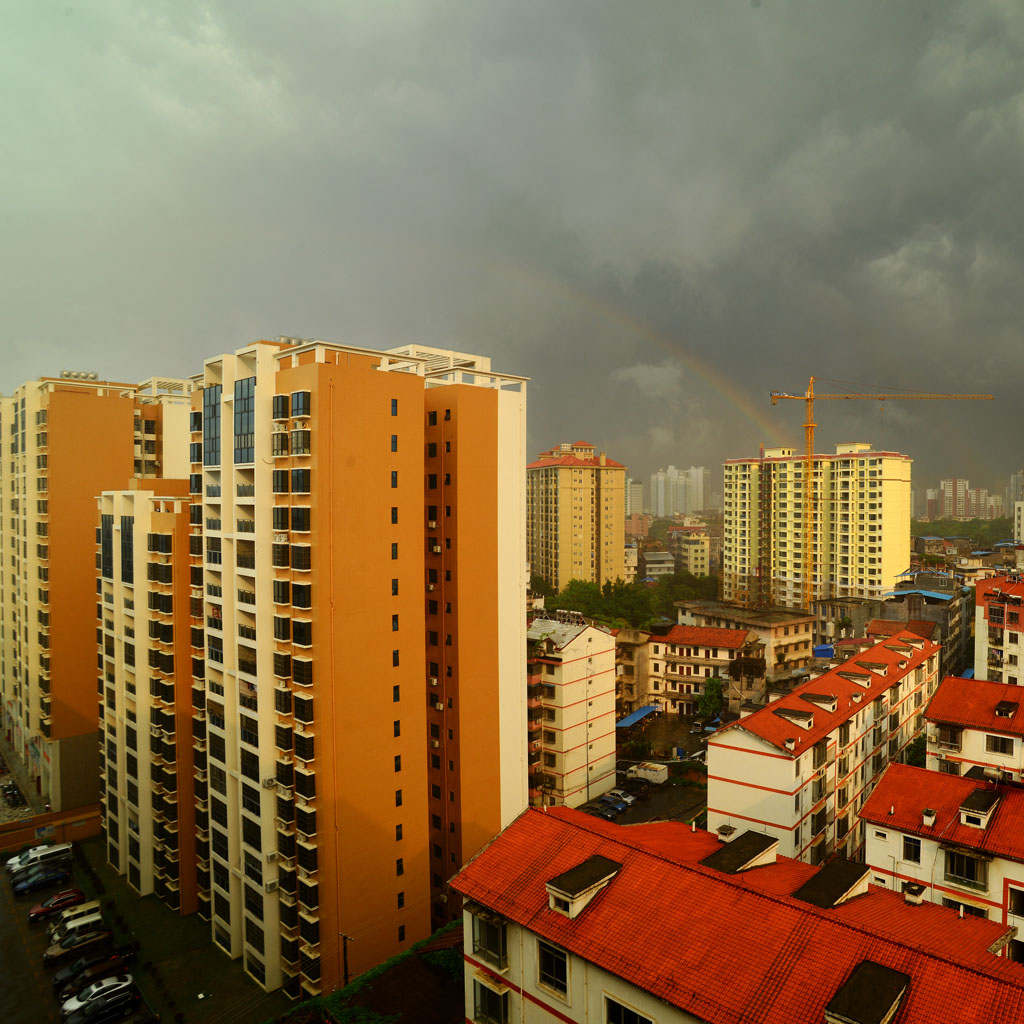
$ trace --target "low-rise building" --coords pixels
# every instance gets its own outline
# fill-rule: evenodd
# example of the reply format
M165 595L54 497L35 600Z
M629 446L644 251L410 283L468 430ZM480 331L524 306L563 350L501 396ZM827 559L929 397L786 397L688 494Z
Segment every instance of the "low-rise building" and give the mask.
M934 904L911 905L904 896L872 884L868 866L838 859L819 870L780 856L777 841L750 830L724 845L714 836L673 821L622 828L561 807L545 813L529 809L455 876L450 886L464 897L465 1019L482 1024L561 1022L565 1024L709 1024L823 1022L827 1024L932 1024L935 1020L1010 1021L1024 1016L1024 968L1002 956L1014 932L1003 923L966 917ZM728 965L726 975L714 974L714 965Z
M977 584L975 600L975 647L974 670L976 678L1015 684L1021 682L1023 647L1021 638L1024 597L1024 578L1016 573L989 578Z
M669 526L666 535L666 544L673 557L676 572L687 572L695 576L709 576L710 542L706 526Z
M1022 690L1014 685L948 676L939 685L926 711L927 731L927 768L953 775L965 775L974 768L996 770L1004 777L1021 780L1024 769L1024 714L1020 709Z
M863 829L857 826L856 815L886 765L901 758L923 725L923 704L937 684L939 646L905 630L838 665L714 733L708 745L708 829L727 835L752 826L778 838L783 855L821 864L833 851L854 857L863 845Z
M687 625L752 630L764 645L767 679L771 682L805 676L813 655L813 630L817 619L815 615L783 608L749 609L723 602L692 600L677 603L678 623Z
M722 692L729 705L738 705L744 701L763 697L765 674L764 646L753 630L675 625L667 633L650 635L647 659L649 683L647 703L655 703L664 711L688 715L696 714L698 701L709 679L716 678L722 682Z
M628 714L647 704L649 680L648 642L651 636L649 632L631 628L612 630L615 641L615 661L616 717Z
M636 544L631 542L624 545L623 579L627 584L632 583L636 580L639 562L639 551Z
M663 550L646 550L641 553L641 565L639 571L642 578L655 578L674 575L675 569L675 563L671 553Z
M565 805L575 807L597 797L615 785L615 638L608 631L588 623L579 612L557 611L554 618L535 618L528 628L528 736L530 775L530 802L534 805Z
M975 778L960 778L896 763L888 768L858 816L866 823L865 863L872 868L873 881L973 916L992 919L1015 929L1015 935L1024 935L1024 789ZM1009 941L1008 953L1012 960L1024 961L1024 941L1015 937Z

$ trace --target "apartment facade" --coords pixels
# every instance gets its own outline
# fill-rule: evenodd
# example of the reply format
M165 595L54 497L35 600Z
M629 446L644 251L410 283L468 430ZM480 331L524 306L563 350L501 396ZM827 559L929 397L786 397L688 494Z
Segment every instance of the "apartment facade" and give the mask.
M527 468L527 555L532 573L542 575L555 590L562 590L570 580L578 579L602 585L625 577L623 544L625 529L624 494L626 467L596 451L591 443L580 441L543 452Z
M863 846L864 836L856 817L886 765L898 760L923 727L924 703L937 686L939 646L905 630L855 656L712 734L708 749L708 829L729 836L737 830L752 828L778 838L782 854L813 863L821 863L834 852L853 858Z
M663 711L687 715L697 714L699 701L708 680L714 678L720 681L726 706L737 705L763 691L765 676L764 646L753 630L675 625L666 634L650 636L647 653L649 701L658 705Z
M646 705L649 687L649 674L648 643L651 637L649 632L628 627L611 631L615 642L615 680L616 694L615 711L617 717L622 717Z
M528 627L528 723L530 770L530 804L537 806L578 806L605 793L615 785L615 757L616 647L614 635L585 621L578 612L560 611L552 618L535 618Z
M136 488L100 495L96 546L98 571L97 624L99 687L101 822L109 863L140 896L155 893L173 909L187 915L197 909L196 841L208 828L205 760L197 765L192 744L193 691L190 622L190 505L187 480L157 480Z
M813 634L817 618L813 615L775 608L754 610L720 602L700 601L686 601L677 603L677 616L680 624L710 628L737 629L754 632L764 647L765 669L766 678L769 682L797 677L805 673L813 658Z
M666 535L666 544L674 559L676 572L687 572L695 576L706 576L710 574L710 540L706 527L698 526L674 526L668 528Z
M975 592L975 625L974 670L976 679L985 679L995 682L1018 684L1024 675L1024 644L1021 639L1024 610L1024 578L1017 573L992 577L978 582Z
M492 373L485 357L414 347L385 352L283 337L208 359L198 378L191 419L191 622L195 755L209 774L209 843L199 842L198 906L216 944L265 987L304 997L330 991L402 949L460 911L447 905L444 880L526 805L525 539L521 516L525 454L525 379Z
M1014 930L1014 937L1024 932L1024 790L985 779L958 777L900 764L889 766L859 816L866 824L865 863L871 867L875 884L911 892L915 899L927 900L974 917L994 920ZM1016 962L1024 961L1024 941L1015 937L1008 942L1007 955Z
M0 647L0 698L4 731L45 801L58 811L97 801L97 705L85 668L96 658L96 496L106 489L127 487L132 479L185 475L187 467L186 433L190 382L155 378L138 385L100 381L94 372L65 371L62 375L26 382L0 401L0 499L5 513L0 529L2 643Z
M749 831L724 844L708 833L671 820L625 828L557 807L546 814L531 808L453 879L452 887L464 896L465 1019L482 1024L601 1021L605 1024L731 1024L752 1019L770 1024L819 1021L829 1024L927 1024L943 1017L954 992L956 1020L1009 1021L1024 1013L1024 971L1004 955L1014 932L1003 923L967 917L935 904L912 905L902 896L872 883L870 867L839 859L819 869L784 858L772 838ZM728 963L729 978L709 985L707 964Z
M910 565L910 457L896 453L873 451L869 444L838 444L834 455L814 455L812 480L804 481L805 458L790 448L767 448L761 458L725 462L722 599L752 607L802 607L806 555L810 555L812 601L841 596L879 598L894 588L898 576ZM805 552L804 514L811 515L811 552Z
M1020 781L1024 776L1024 716L1020 712L1020 690L1016 685L955 677L944 678L927 708L927 768L954 776L988 771L1000 777Z

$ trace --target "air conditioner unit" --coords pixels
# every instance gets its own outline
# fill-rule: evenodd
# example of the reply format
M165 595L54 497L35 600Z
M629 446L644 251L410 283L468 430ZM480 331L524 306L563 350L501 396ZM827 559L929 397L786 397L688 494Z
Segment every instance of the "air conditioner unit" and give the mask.
M276 891L278 888L278 880L271 880L266 882L264 887L266 893L270 893Z
M268 789L272 788L277 785L275 777L271 777L263 780L261 784L264 789Z
M434 748L439 748L441 742L437 739L432 739L431 742L431 746Z
M269 851L266 855L266 859L268 863L273 863L277 861L278 857L278 853L275 851Z
M426 586L426 590L429 592L430 591L434 591L436 586L436 585L432 583L428 583Z
M438 702L434 704L435 710L440 711L444 711L444 706L443 702Z
M274 543L288 543L288 533L274 533Z
M440 545L432 545L431 549L433 553L437 554L441 554L442 549Z
M436 687L438 684L438 677L434 676L430 676L429 681L430 685Z
M432 528L437 528L437 524L438 525L436 520L429 520L427 524L429 528L434 529Z

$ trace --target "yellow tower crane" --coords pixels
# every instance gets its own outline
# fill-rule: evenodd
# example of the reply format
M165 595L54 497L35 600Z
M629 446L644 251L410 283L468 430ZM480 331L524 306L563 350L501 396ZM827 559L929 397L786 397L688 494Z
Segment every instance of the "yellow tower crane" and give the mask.
M816 511L816 499L813 474L814 458L814 404L815 400L869 400L882 402L892 400L993 400L993 394L920 393L908 392L884 393L822 393L815 395L814 388L815 379L812 375L804 395L779 392L770 392L772 405L776 405L779 400L793 400L804 401L806 412L804 425L805 442L803 513L803 602L806 610L810 611L812 595L813 557L813 518Z

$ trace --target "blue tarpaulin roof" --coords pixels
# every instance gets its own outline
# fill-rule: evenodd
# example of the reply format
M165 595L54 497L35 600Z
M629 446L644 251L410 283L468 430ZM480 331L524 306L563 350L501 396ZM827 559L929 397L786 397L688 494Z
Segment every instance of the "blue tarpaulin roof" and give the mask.
M659 705L650 705L639 709L631 713L616 723L616 728L623 728L631 726L635 724L648 715L660 710Z
M975 671L974 668L970 668L963 671L961 675L962 678L973 679L975 675Z
M918 594L923 596L947 601L952 599L953 594L926 590L922 589L902 589L896 591L888 592L882 596L888 597L903 596L909 594Z

